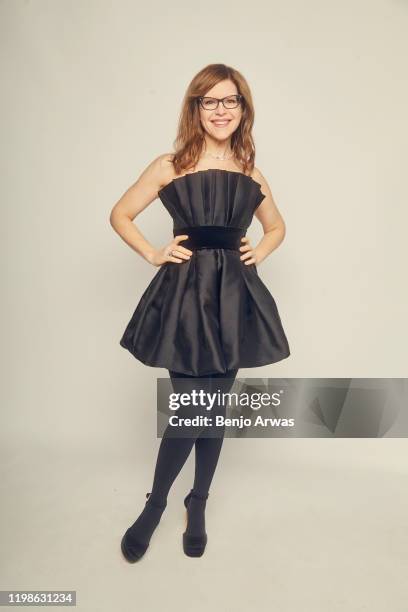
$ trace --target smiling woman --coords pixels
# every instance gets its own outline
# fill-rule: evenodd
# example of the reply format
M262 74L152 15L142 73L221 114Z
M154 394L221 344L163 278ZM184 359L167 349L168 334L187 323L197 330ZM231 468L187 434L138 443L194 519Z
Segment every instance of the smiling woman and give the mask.
M121 346L146 365L167 368L175 389L179 378L215 378L228 392L240 367L254 367L277 362L289 356L290 350L274 298L258 275L257 265L279 246L285 236L285 224L277 208L266 180L254 164L255 149L251 132L255 115L248 83L239 72L223 64L213 64L203 69L191 81L183 102L175 152L161 155L151 162L133 186L123 195L111 213L111 224L125 242L159 270L145 290L120 340ZM122 539L122 551L127 561L135 561L143 556L166 505L168 492L194 445L197 461L193 488L183 502L189 513L187 529L183 536L184 552L190 556L200 556L204 551L207 540L204 517L205 502L221 448L224 430L214 438L212 428L201 423L175 440L169 423L160 446L152 489L144 510ZM173 237L163 248L155 249L134 225L132 220L158 196L173 220ZM245 234L255 214L262 224L265 235L254 249Z

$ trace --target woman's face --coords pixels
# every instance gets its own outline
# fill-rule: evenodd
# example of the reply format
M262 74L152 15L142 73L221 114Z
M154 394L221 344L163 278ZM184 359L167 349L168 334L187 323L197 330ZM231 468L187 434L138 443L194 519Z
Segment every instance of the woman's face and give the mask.
M242 109L241 104L234 108L227 108L220 102L215 110L206 110L199 106L201 123L203 128L209 136L219 141L223 141L229 139L233 133L238 128L242 115ZM218 83L204 95L206 97L222 99L238 94L237 86L230 80L225 80Z

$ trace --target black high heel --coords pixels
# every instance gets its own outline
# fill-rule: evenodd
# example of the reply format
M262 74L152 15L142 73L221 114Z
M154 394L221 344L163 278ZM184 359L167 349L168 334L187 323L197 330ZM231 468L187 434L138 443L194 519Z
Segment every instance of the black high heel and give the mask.
M194 557L199 557L203 555L208 540L207 533L197 536L193 536L186 533L186 530L183 534L183 548L184 552L187 556ZM194 497L198 499L205 500L208 498L209 494L203 496L196 494L191 488L191 490L184 500L184 504L187 510L191 497ZM188 513L186 510L186 527L187 529L188 517Z
M129 526L122 538L121 543L121 550L123 555L128 562L133 563L139 560L144 555L146 551L149 546L150 540L148 544L142 543L138 543L132 542L131 547L127 545L126 541L130 528ZM151 505L161 509L164 509L166 506L156 504L150 500L147 500L145 504L150 503ZM149 498L151 492L146 493L146 498Z

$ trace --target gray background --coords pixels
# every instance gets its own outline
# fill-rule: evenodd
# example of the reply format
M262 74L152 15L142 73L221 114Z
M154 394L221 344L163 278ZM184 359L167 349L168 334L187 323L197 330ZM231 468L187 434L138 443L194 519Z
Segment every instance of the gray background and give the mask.
M402 279L406 261L407 201L406 160L408 87L406 77L408 3L403 1L294 1L136 3L131 1L3 0L1 10L3 155L2 202L3 293L1 448L1 589L77 589L78 609L89 611L145 609L243 610L361 611L407 610L402 584L407 545L406 508L407 443L405 439L338 439L226 440L210 494L207 516L209 540L205 556L195 561L183 555L181 540L184 524L183 498L191 486L194 464L192 454L170 493L168 509L144 559L134 567L121 558L119 538L140 512L150 487L157 452L155 400L156 377L168 375L165 370L146 367L119 346L119 339L143 291L157 271L123 243L108 224L111 207L154 157L171 151L182 97L191 77L207 63L224 62L238 68L251 84L256 111L256 164L266 177L288 228L284 244L259 266L259 275L275 297L291 348L291 357L276 365L240 370L238 377L406 377L407 289ZM135 222L155 247L165 245L171 236L172 221L158 199ZM255 245L263 232L256 218L248 233Z

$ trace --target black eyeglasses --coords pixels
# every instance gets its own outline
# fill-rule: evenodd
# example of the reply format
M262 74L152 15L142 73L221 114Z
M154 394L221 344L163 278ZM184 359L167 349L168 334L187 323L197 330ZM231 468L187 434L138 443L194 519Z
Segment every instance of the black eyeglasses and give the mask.
M225 109L231 109L235 108L240 104L244 97L240 94L236 94L225 97L221 99L211 97L199 96L198 99L199 103L204 110L213 110L217 109L221 101Z

